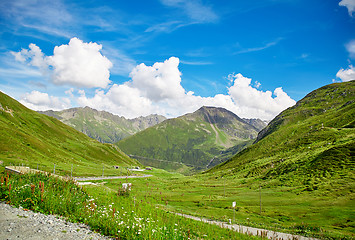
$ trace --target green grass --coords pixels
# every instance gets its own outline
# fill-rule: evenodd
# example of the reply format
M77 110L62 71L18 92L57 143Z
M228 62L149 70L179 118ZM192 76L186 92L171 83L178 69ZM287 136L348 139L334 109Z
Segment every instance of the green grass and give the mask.
M82 222L89 225L94 230L117 239L228 239L260 239L258 238L245 235L213 225L203 223L181 217L174 214L161 207L163 201L147 196L136 195L132 192L123 196L117 195L117 184L114 189L107 187L90 187L84 188L78 187L73 181L63 181L56 178L38 174L14 175L7 175L2 174L2 178L0 195L0 200L5 200L7 203L40 212L60 215L73 222Z
M117 144L125 153L155 159L160 159L173 162L180 162L189 167L193 167L196 170L205 170L207 165L211 159L228 149L235 154L239 150L250 144L250 140L256 137L257 131L254 127L246 123L230 112L225 109L204 107L193 113L176 118L167 120L161 123L120 141ZM155 160L146 164L156 167L160 167ZM220 157L219 162L226 160L226 158ZM168 170L173 166L169 166L169 168L163 168ZM175 171L181 167L176 166Z
M38 113L28 109L13 99L0 92L0 160L9 165L22 165L29 166L33 168L37 168L37 164L44 170L51 172L56 163L56 172L65 175L70 175L72 164L74 169L74 175L102 175L103 164L107 174L114 174L113 166L118 165L124 167L139 165L136 161L131 159L122 152L117 146L110 144L103 144L68 126L53 118ZM8 108L12 111L7 111Z
M235 223L284 232L318 237L322 239L352 239L355 234L355 218L354 183L342 182L344 189L327 193L321 186L318 190L309 191L302 187L296 187L280 186L278 182L275 186L268 182L251 178L247 179L240 179L229 176L224 177L209 175L200 175L187 177L179 174L168 173L161 170L153 170L154 177L146 179L129 179L133 184L132 194L137 198L158 199L162 200L162 204L167 203L166 208L171 211L228 222L230 218ZM104 186L114 190L119 185L119 181L106 181ZM262 211L260 215L260 184L261 186L261 199ZM231 206L235 200L237 205L235 211Z
M157 222L158 229L162 230L163 226L158 221L163 221L165 225L169 223L174 227L176 222L180 227L183 221L176 216L172 216L172 212L183 213L227 222L231 219L235 223L284 232L299 234L307 236L315 236L322 239L352 239L355 234L354 210L355 206L353 190L355 186L351 183L341 182L345 189L340 189L336 192L332 191L328 193L321 188L317 190L309 191L303 187L296 187L280 186L279 183L265 182L251 178L247 179L240 179L229 176L198 175L187 177L180 174L167 172L163 170L153 169L150 173L154 177L143 179L128 179L133 185L128 197L117 197L117 192L123 182L128 182L124 179L97 181L101 185L95 186L85 186L85 191L91 199L95 199L95 204L100 206L100 214L113 203L124 207L125 211L120 213L135 211L137 220L143 216ZM110 224L103 220L91 222L91 219L99 218L99 214L89 217L84 217L80 220L109 235L114 235L114 232L126 230L128 224L111 231L111 227L102 227ZM194 237L206 235L212 237L216 229L205 228L190 220L186 223ZM133 239L137 235L126 231L123 236ZM261 184L261 195L262 211L260 215L260 186ZM238 203L235 210L231 207L234 200ZM132 227L131 215L123 222L129 222ZM139 209L134 208L134 202L141 204ZM219 233L227 239L230 233ZM30 183L27 183L27 193L30 193ZM50 202L49 206L56 206L56 202ZM170 239L179 239L176 234ZM158 230L151 225L150 230ZM14 182L19 182L14 175ZM186 231L183 240L188 235ZM51 185L47 182L44 186ZM22 180L24 185L27 182ZM123 219L123 215L118 219Z

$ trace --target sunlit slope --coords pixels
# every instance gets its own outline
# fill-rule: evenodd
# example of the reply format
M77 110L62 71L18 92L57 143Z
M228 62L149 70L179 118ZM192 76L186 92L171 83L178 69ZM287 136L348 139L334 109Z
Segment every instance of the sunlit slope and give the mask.
M234 147L233 150L237 151L244 147L252 142L256 138L258 130L253 126L247 123L231 112L221 108L207 107L203 107L193 113L176 118L167 120L159 124L120 141L118 145L124 152L128 154L150 158L150 160L145 159L145 164L152 165L159 164L159 167L169 166L170 169L179 168L179 163L198 169L205 169L216 164L213 159L227 149ZM174 163L173 167L170 163ZM236 146L240 145L239 149Z
M304 186L308 191L321 187L332 192L335 185L338 190L344 189L353 190L355 177L354 173L355 133L355 81L342 83L336 83L325 86L310 93L294 106L282 112L274 119L259 133L256 143L239 153L230 160L212 169L208 173L220 175L232 175L245 178L271 180L267 183L277 185Z
M25 107L18 102L6 95L0 92L0 160L8 164L22 164L34 167L38 164L43 168L53 168L54 162L57 166L57 173L64 172L69 173L72 163L77 173L86 174L102 172L103 165L107 167L114 165L122 165L120 166L137 165L136 161L132 160L121 151L117 146L109 144L102 144L97 141L90 138L84 134L64 124L57 119L40 114Z

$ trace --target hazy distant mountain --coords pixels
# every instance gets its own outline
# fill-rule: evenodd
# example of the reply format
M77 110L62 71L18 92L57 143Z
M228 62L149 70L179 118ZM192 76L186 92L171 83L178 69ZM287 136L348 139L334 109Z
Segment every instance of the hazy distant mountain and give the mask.
M269 121L261 120L262 119L258 119L252 118L254 119L249 119L243 118L243 120L253 126L260 131L267 126L267 125Z
M127 154L134 155L142 158L136 158L144 164L169 169L177 169L183 166L189 166L198 169L205 169L229 158L219 158L221 153L231 156L254 141L258 133L258 129L252 125L243 120L233 113L223 108L207 107L203 107L193 113L187 114L177 118L167 120L163 122L138 133L119 142L116 144Z
M151 115L144 117L140 117L132 119L127 119L110 113L105 111L98 111L88 107L80 108L73 108L61 111L45 111L39 113L54 117L66 124L84 133L90 137L104 143L115 143L126 137L134 134L147 128L155 125L165 120L166 118L160 115Z

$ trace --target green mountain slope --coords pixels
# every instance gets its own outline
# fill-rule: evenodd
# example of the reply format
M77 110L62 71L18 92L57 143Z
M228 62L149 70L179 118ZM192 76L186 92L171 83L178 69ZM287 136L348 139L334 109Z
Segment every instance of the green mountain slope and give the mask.
M355 81L342 83L336 83L325 86L310 93L294 106L282 112L274 119L258 135L256 143L239 153L230 160L212 169L208 173L220 175L232 175L236 177L248 179L252 182L256 179L263 179L263 185L275 185L298 186L305 190L310 191L317 189L334 192L334 188L338 190L340 195L352 192L355 186L355 161L354 157L355 149Z
M252 142L256 138L258 131L255 127L247 123L231 112L221 108L207 107L203 107L193 113L176 118L167 120L155 126L138 133L119 142L117 144L125 153L146 158L138 158L144 164L158 166L167 169L175 169L186 165L198 169L204 169L215 165L214 159L221 154L221 152L233 147L234 153ZM219 159L216 163L220 163Z
M137 165L136 161L131 159L122 152L117 146L110 144L103 144L66 125L54 118L40 114L25 107L18 102L6 95L0 92L0 160L7 164L23 164L27 166L36 167L37 163L44 170L49 169L53 169L53 164L56 164L56 173L69 174L71 170L71 165L73 164L75 174L86 175L102 173L103 166L106 166L107 173L110 172L109 168L113 168L112 165L128 166Z
M84 133L90 137L104 143L115 143L126 137L134 134L147 128L155 125L165 120L166 118L160 115L152 115L132 119L128 119L103 111L98 111L88 107L83 108L74 108L61 111L52 111L52 110L41 112L39 113L54 117L66 124Z

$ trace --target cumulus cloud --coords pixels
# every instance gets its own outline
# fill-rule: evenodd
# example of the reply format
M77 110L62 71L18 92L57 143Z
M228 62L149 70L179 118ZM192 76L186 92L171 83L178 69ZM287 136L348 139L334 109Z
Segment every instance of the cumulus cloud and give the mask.
M72 38L68 45L55 46L53 56L49 56L47 60L49 65L53 66L54 71L53 78L53 82L58 85L65 84L88 88L97 87L105 88L110 83L109 76L110 78L110 73L109 69L112 67L112 63L104 56L100 52L103 46L96 43L85 43L81 40L77 38Z
M48 66L45 60L44 55L40 48L36 45L32 43L29 45L29 49L23 49L19 52L11 52L15 57L16 60L23 63L27 62L29 65L37 67L43 70L47 68Z
M160 100L171 98L175 99L183 97L185 93L184 89L181 85L181 73L178 68L179 63L179 59L175 57L172 57L167 60L163 62L158 62L151 66L147 66L143 63L135 67L130 74L130 76L132 79L132 87L139 89L142 94L146 97L155 102L162 101Z
M346 43L346 48L349 53L351 58L355 58L355 40L350 41L347 45Z
M339 2L339 6L343 6L347 8L350 16L353 16L353 14L355 11L355 0L343 0Z
M273 92L269 91L264 92L257 89L261 84L256 81L253 88L251 79L245 77L241 74L231 74L227 77L231 82L231 86L227 89L229 94L218 94L212 97L205 97L197 96L191 91L187 92L181 85L181 73L178 68L179 62L179 58L172 57L163 62L157 62L152 66L148 66L141 64L134 68L131 73L131 81L125 83L120 85L115 84L106 92L103 90L96 91L93 97L87 97L84 91L81 91L81 95L78 99L79 106L89 106L100 110L104 110L108 111L131 118L154 113L161 114L170 117L176 117L186 113L192 112L203 106L213 106L226 108L241 117L254 118L258 118L269 120L286 108L295 104L295 101L288 96L281 88L276 88Z
M128 84L124 84L120 85L114 84L106 93L102 90L98 90L93 97L87 97L84 90L78 92L82 95L77 99L78 106L88 106L100 110L104 110L118 115L123 116L130 118L141 116L145 116L154 113L164 114L158 108L153 105L151 101L147 98L143 97L138 89L128 86Z
M276 88L273 92L269 91L264 92L257 89L251 86L251 79L243 76L242 74L238 73L233 76L234 82L232 86L228 88L228 92L235 104L239 109L239 114L243 116L262 116L266 119L270 119L279 113L283 110L297 103L292 99L280 88ZM260 86L259 81L256 85Z
M31 93L27 93L21 98L20 103L33 110L39 111L43 111L51 109L52 110L62 110L71 107L71 103L69 99L67 98L60 98L52 96L50 96L46 93L44 93L37 91L32 91Z
M351 80L355 80L355 69L352 65L348 65L350 66L346 69L341 68L337 73L336 76L337 78L341 79L342 82L351 81Z
M59 85L69 85L78 87L95 88L99 87L102 88L106 88L111 81L109 80L110 76L110 68L112 67L112 63L107 58L101 54L102 45L95 43L85 43L81 40L77 38L72 38L68 45L55 46L53 56L45 56L39 47L34 44L30 44L28 49L22 49L20 52L12 53L17 61L23 62L27 62L29 65L37 67L48 72L52 68L51 76L53 83Z
M71 86L87 88L96 88L95 92L84 90L75 90L73 87L64 92L69 98L59 98L37 91L33 91L24 95L21 100L24 105L35 110L60 110L71 107L71 101L77 103L73 105L88 106L100 110L104 110L112 113L130 118L149 115L155 113L164 115L168 117L176 117L194 111L203 106L212 106L226 108L241 117L252 118L271 119L284 109L296 103L281 88L277 88L273 91L262 91L258 89L261 84L246 77L239 73L229 75L230 84L227 88L227 94L219 94L209 97L196 96L193 91L186 91L181 84L181 78L182 74L179 69L180 60L176 57L172 57L162 62L156 62L152 66L148 66L143 63L135 66L129 75L131 80L121 84L114 84L107 88L110 82L109 77L112 63L100 53L102 46L95 43L85 43L77 38L72 38L68 45L62 45L55 48L52 56L44 56L40 48L34 44L30 44L29 49L22 49L19 53L12 53L19 62L26 62L28 65L44 69L52 73L53 83L60 85L65 84ZM346 73L338 73L341 78Z

